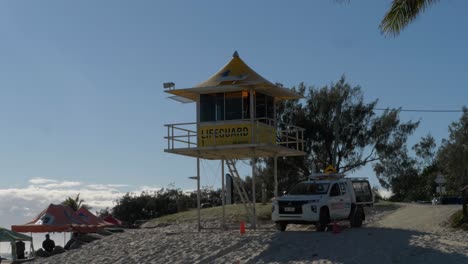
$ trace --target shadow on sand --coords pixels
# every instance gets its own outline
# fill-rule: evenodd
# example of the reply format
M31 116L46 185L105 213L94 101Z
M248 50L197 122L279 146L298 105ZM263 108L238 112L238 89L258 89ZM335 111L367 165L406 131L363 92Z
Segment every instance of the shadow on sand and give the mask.
M319 263L355 263L364 264L409 263L432 263L455 264L468 263L468 256L456 252L465 252L467 246L448 245L440 242L437 235L426 233L396 229L366 227L358 229L347 229L340 233L305 231L289 231L276 233L267 249L248 263L286 263L290 262Z

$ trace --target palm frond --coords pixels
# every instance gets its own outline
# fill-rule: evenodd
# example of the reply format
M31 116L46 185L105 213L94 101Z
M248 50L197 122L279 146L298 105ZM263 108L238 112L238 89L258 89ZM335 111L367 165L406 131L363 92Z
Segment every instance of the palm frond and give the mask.
M75 211L82 207L88 209L88 210L92 209L92 207L86 204L84 204L84 200L82 199L80 199L80 193L78 193L75 198L70 197L70 196L65 199L61 204L64 205L68 206L74 210Z
M438 0L393 0L392 5L388 12L385 15L379 26L379 28L384 35L396 36L409 24L415 19L430 6L440 1Z

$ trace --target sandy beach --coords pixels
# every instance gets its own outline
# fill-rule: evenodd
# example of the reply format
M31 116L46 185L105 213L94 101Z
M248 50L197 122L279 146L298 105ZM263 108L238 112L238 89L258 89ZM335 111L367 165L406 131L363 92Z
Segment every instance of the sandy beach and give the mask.
M350 228L346 221L340 224L341 232L336 234L332 232L316 232L314 226L289 225L286 232L276 231L271 223L265 223L255 230L247 229L246 234L240 234L237 225L233 224L225 231L210 228L218 225L218 221L204 221L204 226L208 228L197 233L196 223L187 223L147 229L129 230L125 232L112 235L86 245L80 249L47 258L37 259L34 263L381 263L440 263L449 264L468 263L468 234L445 227L444 222L451 213L457 210L460 206L441 205L437 206L413 204L403 204L399 209L392 211L380 211L375 209L368 213L366 224L361 228Z

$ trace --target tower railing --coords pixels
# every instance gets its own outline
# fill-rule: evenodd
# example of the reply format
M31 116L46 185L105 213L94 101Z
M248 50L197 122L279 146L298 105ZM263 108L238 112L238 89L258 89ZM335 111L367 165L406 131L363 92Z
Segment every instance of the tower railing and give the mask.
M167 136L163 138L167 139L167 148L168 150L180 148L197 148L197 136L196 125L195 121L190 123L186 123L166 124L167 130Z
M167 140L167 150L184 149L198 148L197 122L191 122L189 123L184 123L166 124L167 130L167 136L163 137ZM299 151L304 151L304 133L305 129L297 126L288 124L276 123L277 126L274 133L272 141L277 145L293 149ZM248 144L267 144L260 138L265 136L260 133L262 127L271 127L275 124L272 119L264 118L255 119L254 130L254 140ZM237 136L239 132L227 132L217 133L216 129L211 136L215 143L217 139L222 140L223 137L233 137ZM238 122L248 124L251 120L235 120Z

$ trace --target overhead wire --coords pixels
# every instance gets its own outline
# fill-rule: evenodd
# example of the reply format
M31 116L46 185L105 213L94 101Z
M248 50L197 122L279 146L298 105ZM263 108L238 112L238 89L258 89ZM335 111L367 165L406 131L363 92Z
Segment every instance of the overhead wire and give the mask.
M431 113L454 113L463 112L463 110L452 110L428 109L407 109L389 108L373 108L373 110L378 110L383 111L396 109L402 112L414 112Z

